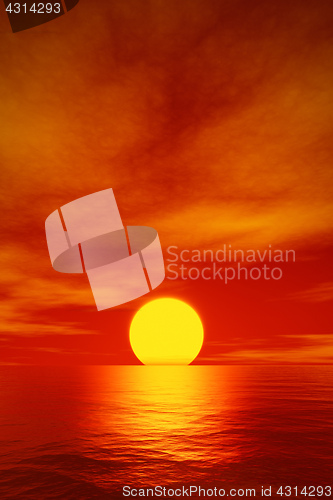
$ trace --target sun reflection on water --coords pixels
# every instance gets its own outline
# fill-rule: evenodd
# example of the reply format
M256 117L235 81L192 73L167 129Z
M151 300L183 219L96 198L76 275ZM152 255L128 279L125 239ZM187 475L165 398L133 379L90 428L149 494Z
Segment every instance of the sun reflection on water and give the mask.
M106 436L112 434L119 444L144 452L155 458L163 456L177 462L200 461L200 466L237 459L240 449L234 425L235 402L232 394L230 377L221 378L221 368L217 371L211 368L196 366L135 366L131 367L117 367L118 373L117 379L118 389L115 389L115 380L109 376L113 373L106 372L106 386L99 396L103 395L101 419L95 428L99 428L101 439L105 441ZM106 405L110 411L105 412ZM110 387L107 383L109 377Z
M17 471L22 471L22 480L32 488L34 498L44 498L43 494L36 495L36 488L56 491L59 498L86 498L86 487L90 488L90 498L121 498L122 486L182 485L235 486L258 487L263 484L297 484L301 476L303 487L306 476L312 484L323 484L332 469L332 367L275 367L181 366L112 366L107 367L52 368L24 367L3 371L3 396L1 408L2 463L7 468L4 481L9 485L10 498L15 498L10 488L18 484Z

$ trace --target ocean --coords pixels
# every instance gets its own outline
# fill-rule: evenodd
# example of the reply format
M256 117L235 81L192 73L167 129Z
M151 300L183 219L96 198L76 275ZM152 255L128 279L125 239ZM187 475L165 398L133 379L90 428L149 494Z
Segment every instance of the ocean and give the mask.
M331 497L333 488L333 366L141 366L55 367L1 366L0 371L1 398L0 409L0 499L37 499L187 498L258 497L286 498Z

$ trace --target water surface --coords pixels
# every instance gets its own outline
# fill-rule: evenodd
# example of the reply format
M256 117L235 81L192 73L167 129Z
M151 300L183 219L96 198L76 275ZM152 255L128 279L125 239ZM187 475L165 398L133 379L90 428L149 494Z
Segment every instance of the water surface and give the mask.
M35 499L61 498L65 499L122 498L122 487L127 484L133 488L163 486L170 488L193 485L209 488L255 488L258 497L262 486L273 486L273 493L279 486L332 485L333 455L333 366L206 366L172 367L121 366L105 367L23 367L9 366L0 368L1 399L0 408L1 471L0 498Z

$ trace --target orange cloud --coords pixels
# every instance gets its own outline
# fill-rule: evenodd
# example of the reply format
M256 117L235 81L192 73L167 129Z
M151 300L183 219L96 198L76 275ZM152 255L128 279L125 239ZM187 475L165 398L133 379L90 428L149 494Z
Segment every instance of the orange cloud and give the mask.
M2 276L2 328L13 333L38 334L93 331L90 320L80 320L78 311L63 318L63 325L59 326L62 308L85 309L94 306L90 288L80 277L61 277L52 270L47 253L44 230L44 220L56 208L78 197L109 187L114 189L124 224L149 225L157 229L164 247L217 248L223 243L246 248L266 248L269 244L303 251L312 261L312 283L304 283L296 272L290 287L278 296L283 314L289 317L292 306L303 328L304 310L297 309L297 300L319 305L331 297L331 276L314 278L325 271L318 252L331 244L333 203L331 119L333 66L331 35L331 0L323 0L320 4L280 2L239 2L228 5L211 0L199 1L144 3L134 0L120 3L101 0L97 7L91 2L82 2L65 16L32 30L12 34L6 15L0 16L1 68L0 80L2 119L0 138L2 231L4 238ZM167 282L161 292L194 297L208 321L219 325L220 303L225 299L225 289L191 287ZM260 359L261 350L240 351L229 359ZM229 308L237 311L241 303L238 293ZM142 304L140 300L123 308L128 312ZM316 358L327 359L318 344ZM275 359L283 359L282 350L270 355ZM311 358L305 346L300 356ZM286 360L294 355L286 351Z
M333 282L327 282L325 283L321 283L311 288L294 293L290 295L290 298L301 301L310 302L324 302L333 300Z
M326 363L331 364L333 361L333 334L319 335L282 336L278 339L276 347L269 341L262 339L253 339L248 342L249 348L243 349L239 347L239 343L235 342L231 343L226 342L214 344L216 349L229 347L230 352L225 352L207 357L201 357L199 361L206 362L226 364L232 363L241 364L304 364L317 364ZM286 339L293 339L298 346L291 347L288 342L283 346L280 344Z

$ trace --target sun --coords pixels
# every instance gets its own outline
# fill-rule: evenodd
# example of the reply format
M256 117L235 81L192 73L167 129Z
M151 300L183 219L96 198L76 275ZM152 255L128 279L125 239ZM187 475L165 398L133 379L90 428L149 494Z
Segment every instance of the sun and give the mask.
M146 365L186 365L192 362L197 356L203 344L203 327L200 318L193 308L184 302L180 300L172 298L160 298L152 301L146 304L137 312L132 321L130 329L130 343L135 354L142 363Z

